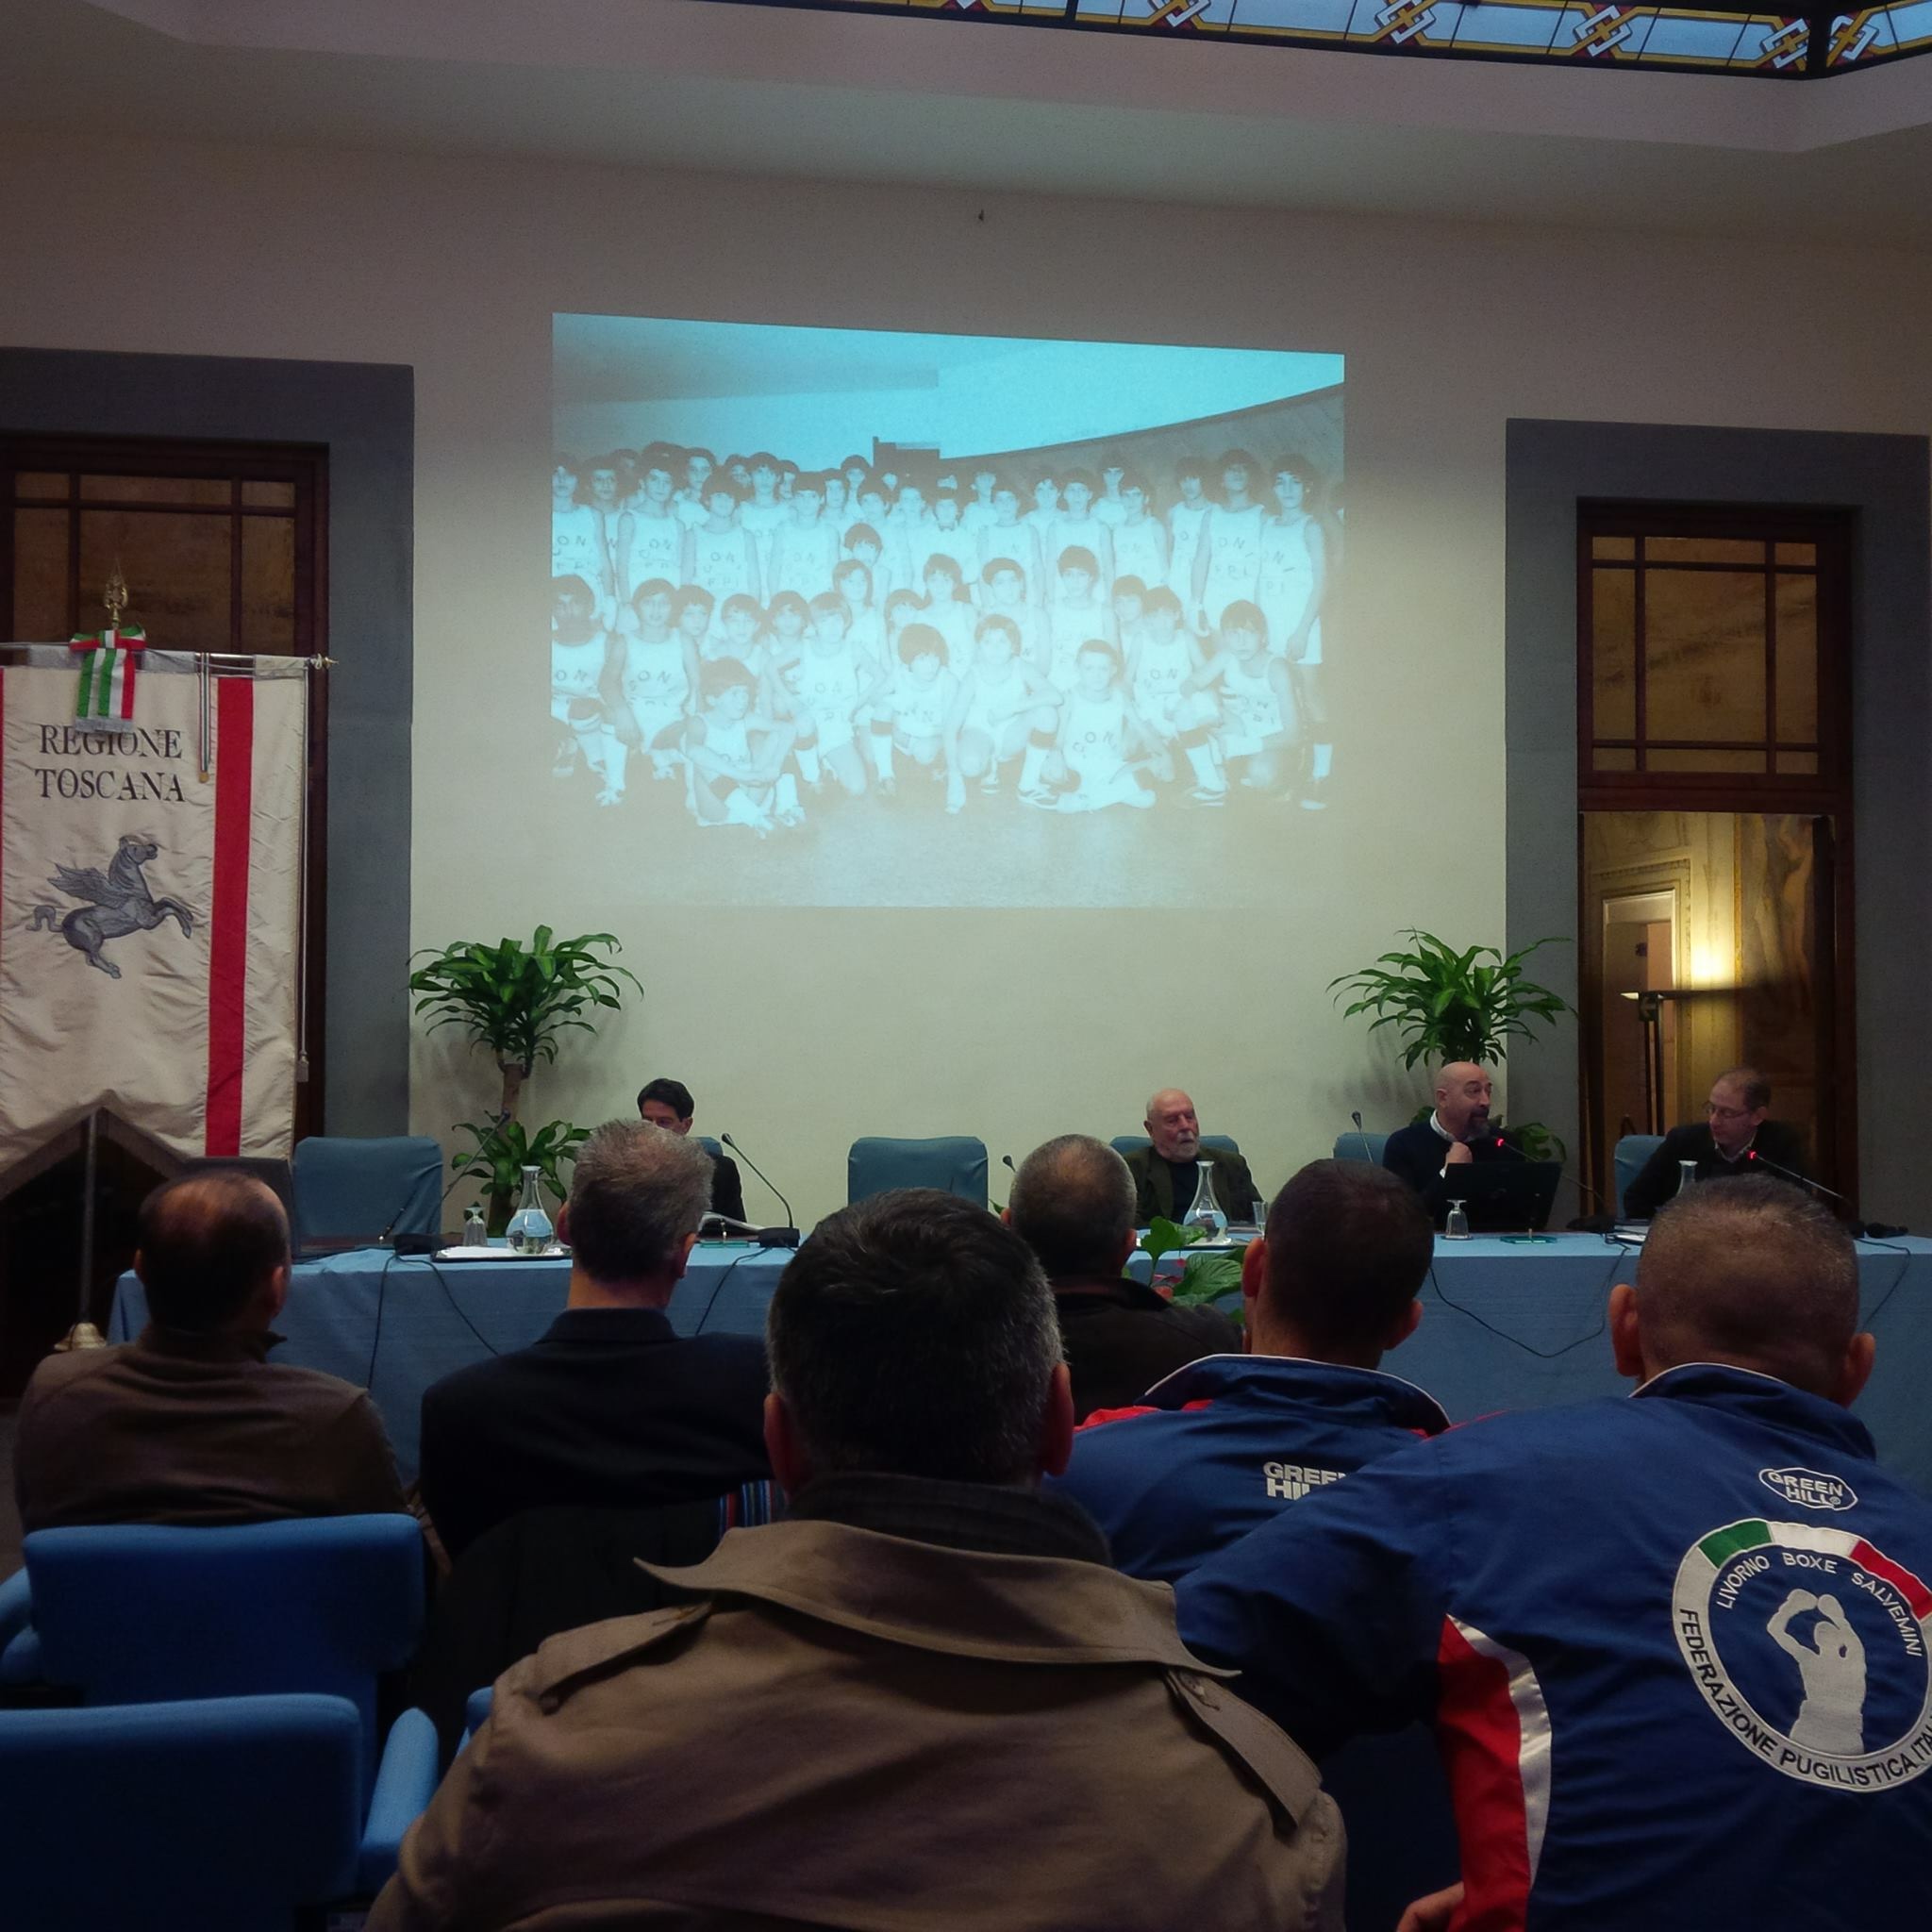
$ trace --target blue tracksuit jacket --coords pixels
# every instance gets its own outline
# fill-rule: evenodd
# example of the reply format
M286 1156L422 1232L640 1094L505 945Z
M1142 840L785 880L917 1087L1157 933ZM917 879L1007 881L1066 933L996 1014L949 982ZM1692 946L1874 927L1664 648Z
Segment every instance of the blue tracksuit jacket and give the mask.
M1292 1502L1378 1458L1449 1425L1437 1402L1414 1385L1385 1373L1281 1357L1228 1355L1205 1357L1171 1374L1147 1393L1142 1407L1096 1413L1076 1435L1070 1469L1053 1486L1080 1504L1107 1534L1117 1567L1137 1577L1174 1582L1209 1556L1276 1517Z
M1512 1414L1455 1430L1325 1489L1186 1577L1177 1591L1182 1636L1201 1656L1243 1669L1238 1687L1319 1757L1351 1732L1432 1718L1448 1769L1469 1898L1457 1932L1710 1932L1735 1927L1827 1932L1932 1916L1932 1504L1879 1469L1867 1429L1843 1408L1761 1374L1699 1363L1659 1374L1632 1398Z

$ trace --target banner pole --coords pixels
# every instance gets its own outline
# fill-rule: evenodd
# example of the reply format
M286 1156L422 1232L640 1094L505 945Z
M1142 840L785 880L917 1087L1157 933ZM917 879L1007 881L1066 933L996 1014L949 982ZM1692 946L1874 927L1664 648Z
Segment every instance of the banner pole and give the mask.
M95 1244L95 1209L96 1202L98 1108L88 1114L84 1146L84 1188L80 1270L75 1324L91 1321L90 1307Z

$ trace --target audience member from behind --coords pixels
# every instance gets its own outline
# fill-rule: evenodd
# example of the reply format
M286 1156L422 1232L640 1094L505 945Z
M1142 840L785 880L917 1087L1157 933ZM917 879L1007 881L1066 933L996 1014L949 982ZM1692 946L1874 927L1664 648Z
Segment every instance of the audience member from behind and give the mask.
M767 1439L792 1513L774 1525L731 1532L705 1564L658 1574L689 1599L677 1607L556 1637L498 1681L491 1715L404 1842L399 1874L375 1905L370 1932L616 1925L1002 1927L1002 1932L1169 1932L1181 1924L1340 1927L1339 1818L1300 1749L1204 1674L1176 1638L1168 1591L1118 1574L1091 1522L1035 1485L1065 1462L1073 1416L1050 1291L1023 1242L982 1208L924 1189L873 1196L826 1219L788 1266L770 1309Z
M1380 1371L1380 1358L1412 1334L1423 1313L1416 1297L1429 1268L1434 1235L1419 1199L1396 1175L1363 1163L1324 1159L1306 1166L1281 1190L1269 1211L1266 1236L1247 1248L1242 1269L1248 1354L1213 1356L1175 1371L1149 1391L1143 1406L1099 1413L1077 1434L1069 1469L1057 1487L1087 1509L1107 1534L1116 1564L1131 1574L1173 1583L1208 1557L1341 1476L1449 1425L1440 1405L1414 1385Z
M1243 1157L1228 1149L1203 1144L1194 1103L1183 1090L1164 1088L1150 1097L1143 1121L1151 1144L1125 1157L1136 1189L1136 1220L1142 1225L1158 1216L1179 1221L1191 1208L1198 1186L1198 1163L1205 1158L1211 1167L1220 1206L1232 1223L1245 1220L1259 1193Z
M150 1320L134 1342L50 1356L36 1371L21 1402L15 1449L16 1493L24 1530L90 1524L231 1524L279 1518L402 1511L406 1508L390 1444L369 1394L336 1376L267 1360L289 1284L290 1246L286 1214L270 1188L238 1172L210 1171L168 1182L150 1194L141 1209L134 1268L146 1292Z
M1786 1183L1756 1177L1700 1185L1657 1213L1635 1283L1611 1290L1608 1321L1618 1370L1641 1383L1634 1398L1493 1417L1389 1457L1324 1491L1197 1570L1180 1587L1181 1624L1192 1644L1245 1672L1239 1685L1319 1755L1341 1735L1433 1716L1451 1775L1466 1894L1457 1924L1635 1927L1688 1932L1738 1923L1862 1932L1875 1908L1922 1895L1932 1857L1932 1504L1879 1467L1868 1431L1847 1412L1872 1370L1874 1339L1857 1332L1858 1275L1851 1239L1818 1205Z
M1804 1174L1804 1148L1795 1129L1768 1118L1772 1098L1771 1084L1755 1069L1738 1066L1718 1075L1709 1092L1703 1124L1680 1125L1669 1131L1625 1192L1623 1211L1628 1219L1648 1219L1679 1189L1681 1161L1693 1161L1698 1182L1750 1174L1785 1170L1784 1179Z
M1071 1374L1076 1422L1094 1411L1137 1401L1146 1390L1189 1361L1240 1349L1240 1331L1213 1308L1176 1308L1152 1289L1125 1277L1122 1271L1136 1246L1135 1191L1127 1164L1112 1147L1085 1135L1066 1135L1046 1142L1028 1156L1016 1174L1005 1219L1034 1252L1053 1291Z
M678 1339L666 1313L708 1202L711 1160L698 1144L642 1122L613 1121L598 1128L580 1148L558 1231L574 1257L566 1308L531 1346L458 1371L427 1389L422 1405L421 1479L425 1505L452 1559L492 1525L526 1509L560 1505L642 1507L701 1501L770 1475L760 1424L767 1379L762 1345L753 1337L718 1334Z

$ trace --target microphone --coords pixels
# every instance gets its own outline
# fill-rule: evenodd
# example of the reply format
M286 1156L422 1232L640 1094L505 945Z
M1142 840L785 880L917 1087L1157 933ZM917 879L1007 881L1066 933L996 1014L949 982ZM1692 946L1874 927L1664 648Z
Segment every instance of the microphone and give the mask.
M1783 1177L1840 1202L1844 1202L1844 1195L1794 1171L1771 1160L1760 1154L1755 1148L1747 1149L1744 1158L1747 1163L1763 1167Z
M1017 1175L1017 1168L1010 1154L1004 1154L1001 1158L1002 1164Z
M1360 1110L1355 1108L1349 1114L1357 1137L1361 1143L1361 1152L1364 1159L1374 1165L1374 1151L1366 1134Z
M797 1246L800 1237L791 1205L727 1131L720 1135L721 1143L728 1147L749 1166L756 1176L772 1191L785 1212L787 1219L783 1228L762 1230L758 1237L762 1244L772 1246Z
M426 1234L411 1233L391 1239L394 1229L408 1209L408 1200L407 1195L373 1245L389 1246L398 1255L417 1255L432 1253L443 1245L441 1234L436 1230ZM458 1172L443 1191L438 1202L437 1227L441 1228L442 1208L462 1179L476 1177L465 1172Z

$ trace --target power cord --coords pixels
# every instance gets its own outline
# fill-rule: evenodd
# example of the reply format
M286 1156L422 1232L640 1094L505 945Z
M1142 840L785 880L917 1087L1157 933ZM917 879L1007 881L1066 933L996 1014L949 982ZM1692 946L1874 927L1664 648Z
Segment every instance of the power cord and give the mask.
M1606 1333L1607 1317L1605 1296L1625 1264L1621 1255L1600 1284L1596 1296L1600 1311L1597 1325L1591 1332L1561 1347L1552 1350L1540 1349L1492 1324L1474 1309L1449 1297L1441 1286L1433 1258L1429 1267L1429 1283L1443 1305L1462 1314L1491 1334L1532 1356L1544 1360L1555 1359L1595 1341Z

